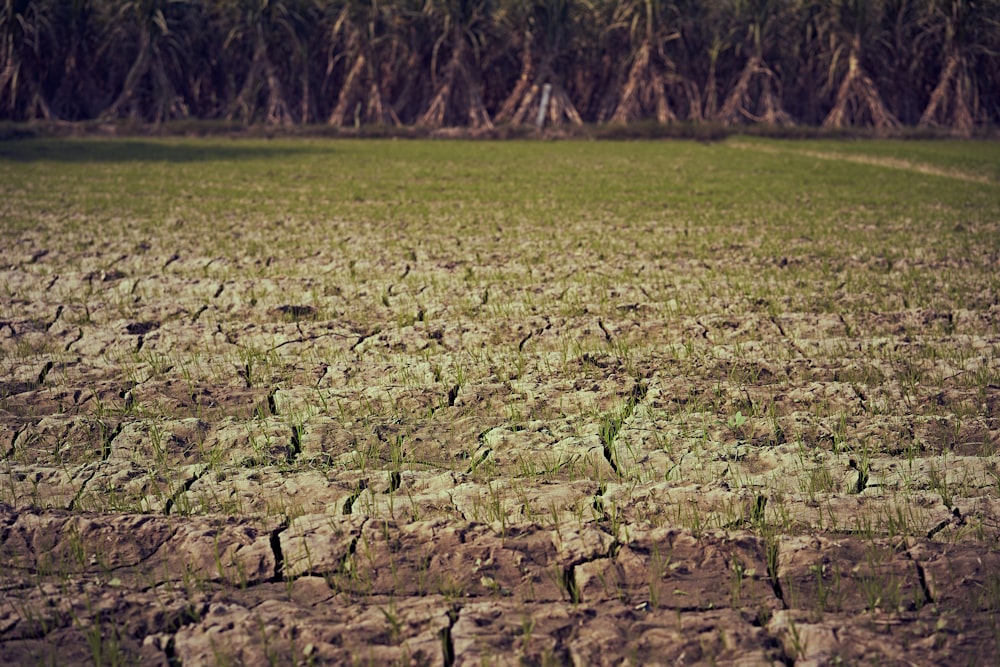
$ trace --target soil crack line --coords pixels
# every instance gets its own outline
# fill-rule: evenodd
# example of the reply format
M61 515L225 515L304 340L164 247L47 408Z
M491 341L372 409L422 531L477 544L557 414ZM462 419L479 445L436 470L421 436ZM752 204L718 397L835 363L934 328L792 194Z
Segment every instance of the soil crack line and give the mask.
M77 336L73 340L66 344L64 351L68 352L71 347L78 342L83 339L83 332L82 328L78 327L77 330Z
M796 660L796 655L787 649L782 638L775 632L770 631L765 623L760 625L769 641L764 645L772 647L772 651L769 651L774 657L777 663L789 667L794 667Z
M342 338L350 338L351 336L334 332L327 333L308 335L303 335L298 338L287 340L277 344L270 348L271 352L287 345L307 343L308 342L313 342L322 338L330 337L334 336ZM352 350L363 341L358 341L352 349ZM304 333L300 330L300 334Z
M176 649L176 631L168 639L163 649L163 652L167 662L168 667L182 667L183 663L177 654Z
M351 562L355 557L358 543L368 522L367 517L361 524L358 529L357 534L353 536L346 551L339 560L338 569L338 573L346 573L353 569L353 565ZM315 576L324 576L328 573L311 573Z
M844 317L842 313L838 313L838 317L845 329L845 333L848 338L854 338L854 328L847 321Z
M138 567L146 563L155 557L163 546L171 541L177 534L177 528L171 528L168 535L156 542L155 546L151 547L145 555L140 557L134 561L129 563L123 563L109 570L112 572L135 572ZM171 579L161 580L150 580L148 585L140 587L139 590L143 592L148 592L162 585L172 583Z
M456 401L461 387L459 384L455 384L449 389L447 397L447 401L448 407L454 407Z
M606 518L606 514L603 497L607 490L607 485L603 482L599 483L597 492L593 497L592 507L599 515L598 521Z
M930 589L922 563L907 549L906 552L907 557L912 561L915 567L918 579L925 599L925 603L934 604L935 601Z
M929 530L926 536L928 540L932 539L940 532L954 523L960 526L966 523L965 519L958 508L954 507L952 511L954 517L942 521Z
M171 619L167 628L170 632L166 642L162 646L162 651L167 661L168 667L180 667L184 664L177 653L176 644L176 635L183 627L197 623L202 618L207 614L208 608L208 604L203 604L200 609L196 609L190 604Z
M861 410L866 413L868 412L867 404L868 400L866 393L859 387L853 383L851 383L850 386L852 390L855 394L859 401Z
M284 581L284 571L285 561L281 546L280 539L281 533L288 529L290 522L286 516L282 523L272 531L269 539L275 562L274 571L271 581L276 583Z
M343 506L343 515L351 515L354 504L361 495L368 487L368 480L366 478L359 481L354 491L345 502Z
M290 450L288 460L289 463L294 462L300 455L302 451L302 445L301 438L303 427L301 426L292 426L291 431Z
M780 553L780 548L778 540L778 536L771 536L765 543L766 552L767 574L771 584L772 590L784 609L788 609L789 607L784 595L783 588L780 581L779 561Z
M237 345L237 339L233 337L231 333L223 330L223 329L220 323L217 327L216 331L223 336L228 344L233 345Z
M16 443L20 436L27 430L28 426L24 425L19 429L15 431L12 437L10 442L10 446L5 454L3 458L6 459L12 458L16 450Z
M401 486L401 473L397 470L389 471L389 486L384 492L385 495L391 494L398 490Z
M96 475L101 464L89 464L94 466L92 471L88 477L82 482L74 497L66 507L66 511L74 511L87 486Z
M876 485L869 484L870 474L870 465L863 461L859 463L855 458L849 458L849 467L857 471L858 475L853 492L860 495L867 487Z
M455 660L455 650L452 636L452 632L461 612L461 607L457 604L451 606L447 613L448 621L448 625L440 630L440 635L441 639L443 663L445 667L453 667Z
M271 547L275 555L277 564L280 552L281 572L281 577L277 578L277 565L275 574L269 583L282 582L291 582L304 577L316 577L328 579L332 571L317 569L307 569L301 570L294 574L286 574L285 567L287 562L284 553L280 546L280 535L291 526L291 522L286 516L284 521L271 534ZM366 517L358 527L356 533L352 535L351 539L345 551L337 560L337 567L332 572L342 574L351 572L353 568L352 560L356 555L358 544L365 527L370 520ZM248 586L254 586L260 584L251 584ZM273 541L277 539L277 544Z
M45 329L48 332L55 324L58 321L64 310L64 305L59 305L53 318L46 324Z
M613 338L611 334L601 319L598 319L598 325L603 333L606 340L609 344L613 342Z
M53 362L50 360L45 363L45 364L37 376L36 385L43 385L45 381L47 376L54 366Z
M645 383L637 381L630 390L628 398L617 416L609 412L602 416L599 428L599 436L603 446L603 455L616 475L620 477L621 472L617 459L617 450L616 443L618 436L626 421L632 417L636 408L646 397L648 389Z
M786 339L789 345L801 356L805 358L809 358L802 349L787 333L782 325L781 325L776 316L771 316L769 319L778 330L781 336Z
M611 442L605 442L603 449L603 454L616 476L620 477L621 473L620 469L615 459L616 458L615 453L613 450L613 441ZM615 437L617 434L617 429L615 432ZM603 432L602 434L602 440L604 437Z
M112 431L102 422L101 427L105 432L105 436L102 443L101 458L102 462L107 461L110 457L112 450L112 443L121 433L123 429L123 423L120 421Z
M351 348L350 348L352 352L356 352L358 347L359 347L369 339L377 335L381 332L381 328L377 328L367 333L360 333L358 339Z
M491 454L493 450L489 447L487 445L479 456L474 456L473 460L470 465L465 474L470 475L474 473L476 469L484 463Z
M571 603L575 605L580 603L582 599L576 575L576 567L601 560L611 560L615 559L622 545L614 538L608 548L606 553L590 557L581 558L570 562L563 570L562 575L562 582L563 588L569 597Z
M164 507L164 515L169 515L171 511L182 496L188 492L196 482L208 472L208 467L206 466L187 479L172 495L167 501Z
M695 321L702 329L701 336L707 341L711 343L712 341L709 335L709 328L702 322L701 318L697 318Z

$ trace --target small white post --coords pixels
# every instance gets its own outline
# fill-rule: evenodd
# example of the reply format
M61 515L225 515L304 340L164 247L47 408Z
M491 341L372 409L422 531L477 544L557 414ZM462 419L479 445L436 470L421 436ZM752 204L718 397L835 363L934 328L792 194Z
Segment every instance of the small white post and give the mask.
M546 115L551 93L552 87L551 83L546 83L543 87L538 114L536 120L536 127L539 131L543 129Z

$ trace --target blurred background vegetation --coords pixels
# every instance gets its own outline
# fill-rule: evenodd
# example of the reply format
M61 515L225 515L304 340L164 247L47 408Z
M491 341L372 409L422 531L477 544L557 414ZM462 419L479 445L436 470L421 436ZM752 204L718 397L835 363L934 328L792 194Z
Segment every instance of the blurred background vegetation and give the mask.
M1000 113L1000 0L284 0L0 0L0 120L121 121L156 124L185 118L283 126L295 125L452 127L485 128L535 124L546 84L550 85L545 114L547 125L666 123L892 129L900 127L942 128L965 136L998 124Z

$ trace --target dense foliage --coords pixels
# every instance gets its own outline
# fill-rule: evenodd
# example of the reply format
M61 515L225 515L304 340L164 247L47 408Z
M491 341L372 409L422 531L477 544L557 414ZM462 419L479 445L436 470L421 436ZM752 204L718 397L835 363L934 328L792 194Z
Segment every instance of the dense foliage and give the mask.
M313 123L491 127L494 123L535 123L544 96L549 123L677 121L893 127L900 124L950 128L962 132L1000 121L1000 0L396 0L0 0L0 119L42 118L69 120L132 118L146 123L187 117L275 124Z

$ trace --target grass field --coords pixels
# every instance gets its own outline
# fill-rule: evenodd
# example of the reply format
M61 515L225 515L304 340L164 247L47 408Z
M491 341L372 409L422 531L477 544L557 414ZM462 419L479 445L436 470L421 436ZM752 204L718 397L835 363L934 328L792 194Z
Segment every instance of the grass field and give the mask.
M532 142L121 139L29 140L0 143L0 658L3 663L290 664L370 663L461 664L985 664L1000 645L1000 142L796 141L732 138L722 142Z

